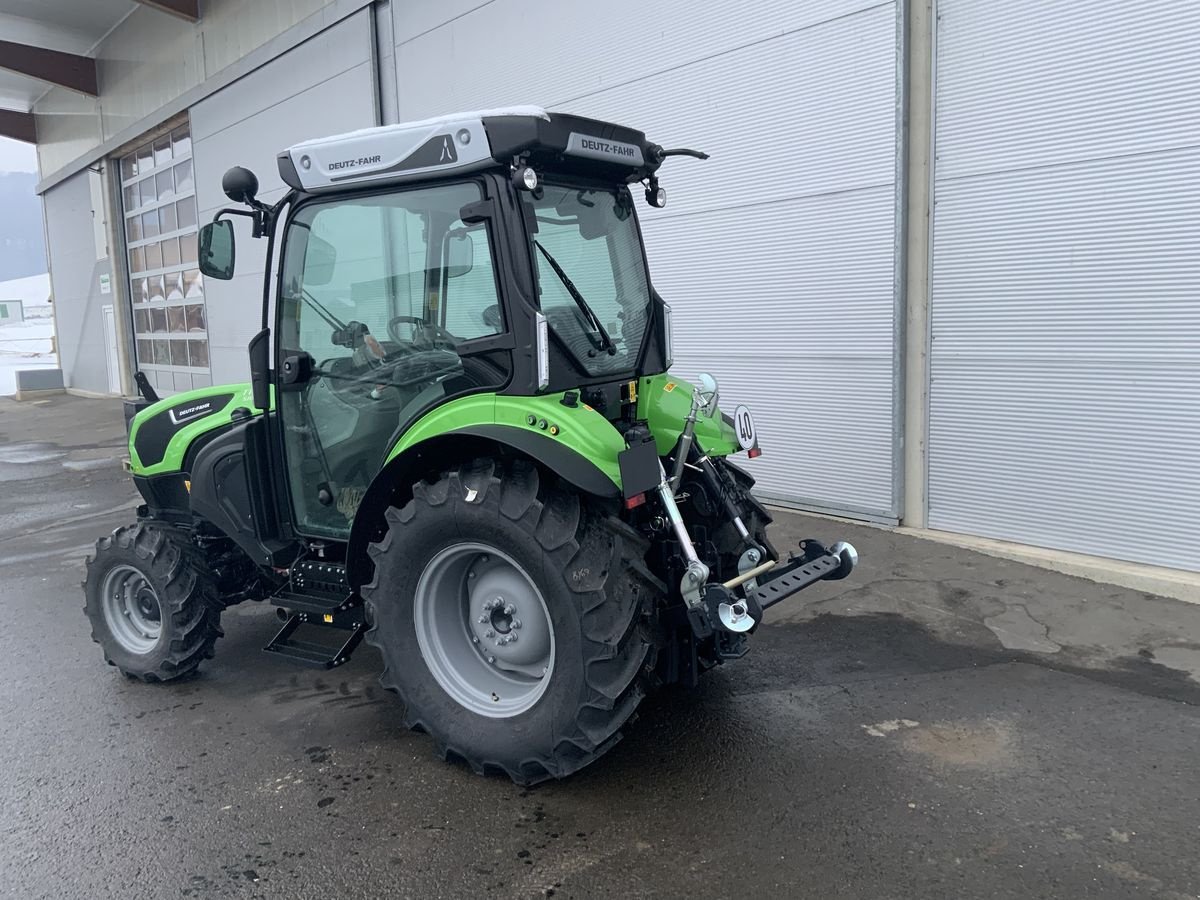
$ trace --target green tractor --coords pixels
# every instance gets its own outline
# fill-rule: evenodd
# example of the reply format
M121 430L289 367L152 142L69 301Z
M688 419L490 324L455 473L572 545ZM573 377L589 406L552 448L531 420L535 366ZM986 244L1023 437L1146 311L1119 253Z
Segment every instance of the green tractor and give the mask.
M439 754L523 783L570 775L611 748L649 689L666 684L693 685L704 670L743 655L766 609L819 580L846 578L857 562L853 546L806 541L784 561L767 540L768 511L751 495L752 478L729 458L760 453L751 412L721 413L713 377L689 383L671 374L671 310L651 286L631 185L640 185L651 208L666 203L657 172L666 158L704 153L664 149L628 127L523 106L377 128L297 144L277 157L287 192L272 206L258 200L256 176L239 166L226 173L222 187L233 202L199 233L199 266L210 280L234 277L234 217L246 217L253 237L266 239L261 331L249 342L249 381L160 398L138 372L141 400L129 428L129 467L143 500L136 522L100 540L87 566L85 610L107 661L132 678L165 682L187 675L214 652L223 608L247 600L268 601L284 623L265 650L304 665L329 668L345 663L364 636L383 656L382 684L402 697L405 725L431 734Z

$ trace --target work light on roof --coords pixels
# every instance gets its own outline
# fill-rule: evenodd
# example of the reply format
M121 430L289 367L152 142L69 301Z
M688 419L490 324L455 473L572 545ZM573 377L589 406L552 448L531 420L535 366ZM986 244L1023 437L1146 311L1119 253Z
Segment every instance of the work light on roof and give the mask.
M531 166L518 166L513 173L513 182L516 189L532 192L538 188L540 180L536 171Z

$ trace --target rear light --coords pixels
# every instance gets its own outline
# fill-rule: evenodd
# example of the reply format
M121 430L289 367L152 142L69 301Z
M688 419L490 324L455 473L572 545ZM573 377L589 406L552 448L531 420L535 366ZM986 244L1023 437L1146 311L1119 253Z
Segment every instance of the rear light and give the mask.
M646 504L646 495L644 492L625 499L624 503L627 510L631 510Z
M747 451L747 454L750 459L756 458L762 455L761 449L757 447L753 447Z

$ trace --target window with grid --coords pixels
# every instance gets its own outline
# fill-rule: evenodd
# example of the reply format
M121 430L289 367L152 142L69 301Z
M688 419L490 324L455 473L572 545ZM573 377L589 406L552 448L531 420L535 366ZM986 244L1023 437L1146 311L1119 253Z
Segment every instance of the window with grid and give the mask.
M173 393L211 384L203 277L197 266L197 214L189 127L185 125L145 143L121 159L122 196L138 366L161 393Z

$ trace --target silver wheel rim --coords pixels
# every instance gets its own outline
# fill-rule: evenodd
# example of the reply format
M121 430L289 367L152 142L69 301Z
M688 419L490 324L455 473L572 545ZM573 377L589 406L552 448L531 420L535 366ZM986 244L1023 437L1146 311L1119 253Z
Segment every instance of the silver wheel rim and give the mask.
M142 572L130 565L117 565L106 574L102 587L102 608L110 633L122 648L132 653L141 655L150 652L157 644L162 634L161 607L156 591Z
M543 695L554 673L555 641L547 604L531 578L510 556L486 544L470 542L446 547L431 559L420 576L414 597L414 624L422 658L438 683L459 705L488 718L505 718L521 714L534 706Z

